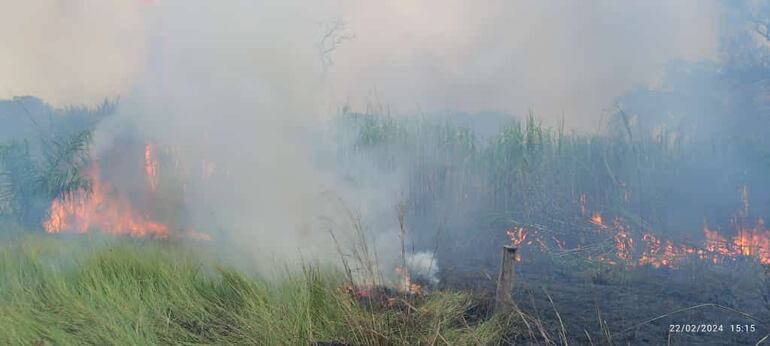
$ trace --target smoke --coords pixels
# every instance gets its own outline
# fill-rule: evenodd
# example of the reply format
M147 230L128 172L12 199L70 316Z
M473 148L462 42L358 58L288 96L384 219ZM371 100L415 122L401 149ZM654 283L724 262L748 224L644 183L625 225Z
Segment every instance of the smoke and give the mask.
M530 109L552 121L566 115L569 128L592 132L613 100L636 85L653 85L659 82L667 62L675 59L694 61L716 58L719 16L717 5L702 1L611 2L467 1L236 1L172 0L148 1L43 1L28 4L5 1L0 12L0 76L0 96L33 94L57 105L91 103L106 97L121 96L120 114L100 124L96 136L96 153L107 153L117 138L128 129L174 150L188 175L197 177L205 164L218 173L187 189L191 227L223 230L222 235L257 258L294 258L298 250L310 256L336 256L331 239L315 217L323 205L317 196L340 187L336 173L318 169L314 161L318 131L327 115L344 104L361 111L374 99L402 113L450 110L473 112L491 110L520 114ZM355 208L365 209L375 229L392 229L397 220L389 208L398 203L398 186L384 184L367 192L377 197L357 197L354 188L341 192ZM417 255L409 261L432 279L436 272L425 268L426 256ZM322 38L329 30L339 40L331 45ZM377 207L366 204L376 199Z
M358 101L373 94L400 111L458 110L472 112L483 110L501 111L520 115L531 109L540 116L552 120L565 116L568 127L584 131L596 130L597 124L614 99L633 86L658 84L667 62L678 59L692 61L716 58L719 30L719 13L715 3L699 1L592 2L488 1L483 3L453 0L449 1L393 2L388 5L358 5L350 16L350 30L356 34L356 40L342 48L336 61L338 95Z
M244 253L251 257L248 263L268 266L275 265L270 259L295 260L298 253L310 258L335 256L332 240L315 219L321 193L328 188L324 177L313 167L310 134L317 122L319 104L318 93L321 66L315 45L318 35L318 25L313 10L296 2L279 5L247 2L214 5L209 1L159 2L147 16L150 45L153 49L141 83L124 99L119 115L102 124L97 134L97 148L109 148L116 135L129 128L151 139L161 147L171 147L181 166L172 168L194 182L184 192L188 202L188 222L192 228L215 233L215 237L224 241L226 250ZM213 173L210 178L201 175L205 164Z
M431 252L424 251L407 255L406 261L408 269L413 277L424 278L433 284L437 284L439 281L437 274L439 270L436 260Z
M130 90L139 79L146 55L143 7L136 1L60 0L42 0L30 2L2 0L0 4L0 58L0 98L28 95L37 96L50 103L60 106L87 104L92 105Z

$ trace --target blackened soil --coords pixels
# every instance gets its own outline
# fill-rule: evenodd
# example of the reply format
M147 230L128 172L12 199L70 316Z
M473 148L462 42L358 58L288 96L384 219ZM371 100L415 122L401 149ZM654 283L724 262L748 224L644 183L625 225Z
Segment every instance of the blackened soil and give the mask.
M541 259L516 263L514 298L521 310L544 321L550 337L559 344L560 316L571 344L666 345L753 345L770 333L770 313L762 297L763 293L770 293L770 284L765 284L762 267L751 261L738 261L725 265L696 262L685 264L676 270L647 267L625 269L615 266L576 266L550 260ZM494 292L496 276L488 264L470 265L466 263L462 267L447 265L443 268L442 286L458 289L469 289L488 297Z

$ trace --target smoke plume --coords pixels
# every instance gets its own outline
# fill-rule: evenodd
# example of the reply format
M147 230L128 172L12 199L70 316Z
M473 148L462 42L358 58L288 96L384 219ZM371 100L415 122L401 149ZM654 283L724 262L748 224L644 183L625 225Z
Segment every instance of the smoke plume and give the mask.
M434 112L450 109L471 112L491 110L520 114L531 109L551 121L566 116L568 128L593 132L612 101L636 85L656 85L670 60L700 61L716 58L719 17L718 5L708 1L613 2L467 1L217 1L191 0L127 1L45 1L26 3L5 1L0 12L0 97L32 94L58 105L92 103L107 97L121 97L120 114L100 124L96 136L96 153L106 153L121 134L130 129L175 152L191 176L205 165L220 173L189 190L191 224L198 229L224 229L223 235L261 259L294 257L297 249L309 255L334 255L332 240L314 217L321 208L318 196L339 186L335 173L318 169L314 157L318 128L339 107L362 111L375 100L401 113ZM355 207L370 211L367 200L390 208L397 203L399 187L384 183L364 198L349 190L340 192ZM375 228L394 229L397 217L389 209L372 211ZM431 255L422 253L410 260L423 269ZM428 268L425 275L434 279L436 270Z

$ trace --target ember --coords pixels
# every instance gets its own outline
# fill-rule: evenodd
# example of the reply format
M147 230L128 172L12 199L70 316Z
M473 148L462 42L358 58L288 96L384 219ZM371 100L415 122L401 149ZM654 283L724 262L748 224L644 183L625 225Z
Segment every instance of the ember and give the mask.
M591 219L591 222L594 224L603 228L607 228L606 227L603 223L603 221L602 217L600 213L596 212L597 213L594 213Z
M409 272L408 269L401 266L396 266L395 271L399 279L398 289L403 292L416 295L420 294L423 286L413 281Z

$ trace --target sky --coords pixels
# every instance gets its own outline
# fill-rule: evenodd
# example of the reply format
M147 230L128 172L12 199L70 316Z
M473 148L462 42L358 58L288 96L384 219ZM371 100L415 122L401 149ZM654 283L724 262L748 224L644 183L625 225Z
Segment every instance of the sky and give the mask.
M0 98L33 94L56 106L94 104L106 98L127 98L146 92L149 84L166 83L161 98L178 98L173 89L198 87L205 80L186 78L218 79L229 88L260 85L260 96L298 105L294 110L315 117L328 115L343 105L364 112L371 103L386 105L397 114L461 111L467 112L498 111L519 115L532 110L548 122L565 117L568 129L596 131L617 97L636 86L654 86L660 82L666 64L674 60L705 61L717 59L721 7L715 2L693 0L628 2L606 1L473 1L451 0L398 1L290 0L273 1L89 0L40 0L32 2L0 0L0 14ZM335 34L343 40L327 55L319 52L323 35L333 23L338 23ZM296 122L307 121L304 114Z

